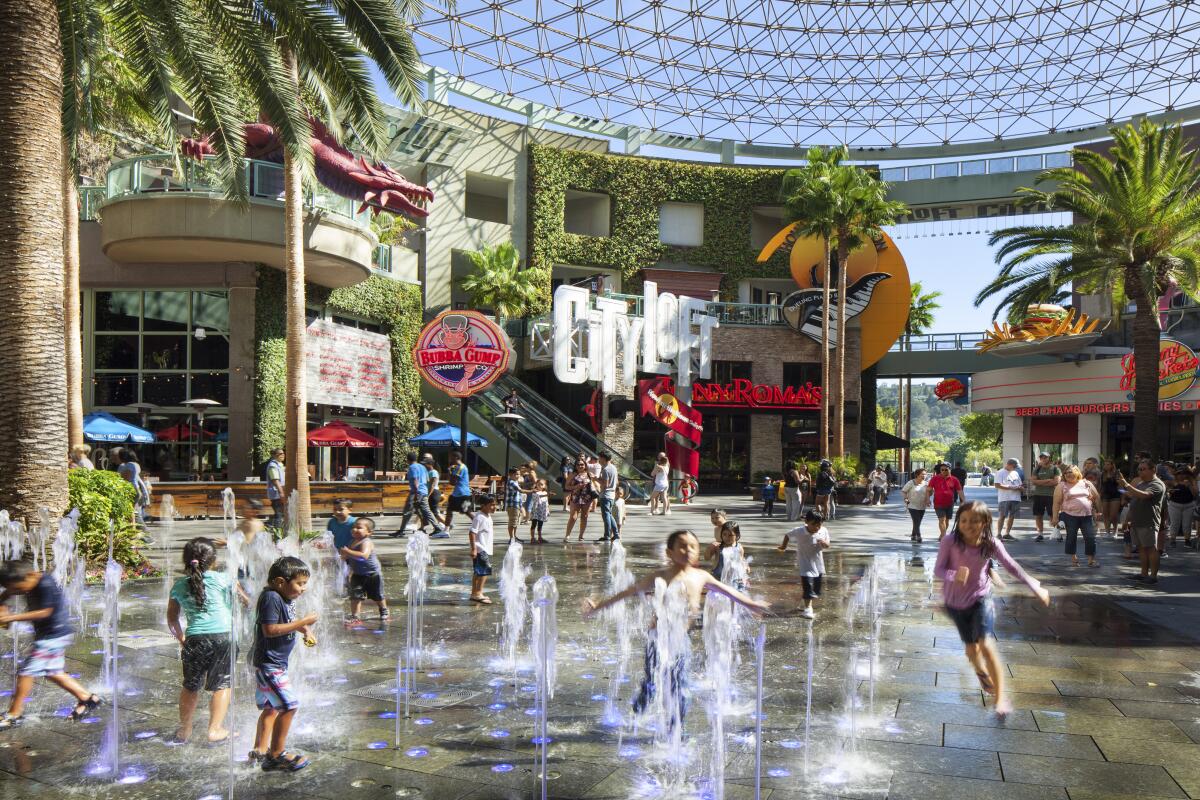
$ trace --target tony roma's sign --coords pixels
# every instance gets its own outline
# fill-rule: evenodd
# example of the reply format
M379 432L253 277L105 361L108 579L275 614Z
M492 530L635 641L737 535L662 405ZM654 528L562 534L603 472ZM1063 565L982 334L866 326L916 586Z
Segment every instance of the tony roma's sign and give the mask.
M822 388L809 382L798 386L788 386L757 384L747 379L735 379L727 383L697 381L692 384L692 405L698 408L755 411L809 411L818 409L822 396Z

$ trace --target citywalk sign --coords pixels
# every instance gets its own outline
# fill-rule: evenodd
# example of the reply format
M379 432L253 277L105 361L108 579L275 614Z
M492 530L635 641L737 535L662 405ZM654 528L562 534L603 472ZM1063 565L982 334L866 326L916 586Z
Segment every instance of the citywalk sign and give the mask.
M718 319L707 314L707 301L658 291L655 282L645 280L642 301L643 316L639 317L629 315L627 300L593 295L586 288L563 284L555 290L553 299L552 360L555 378L564 383L579 384L591 381L598 382L605 393L616 392L618 354L623 360L623 383L633 386L638 371L663 375L673 374L676 387L691 387L694 378L711 379L712 330L720 326Z

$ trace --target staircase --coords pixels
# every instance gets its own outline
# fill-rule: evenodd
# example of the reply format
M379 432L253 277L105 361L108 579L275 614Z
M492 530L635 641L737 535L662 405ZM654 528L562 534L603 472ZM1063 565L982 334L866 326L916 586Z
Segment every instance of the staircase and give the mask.
M548 401L535 390L512 375L505 375L486 391L474 397L469 410L469 426L472 431L484 435L494 446L489 451L499 453L505 439L504 426L494 418L505 411L504 399L515 389L523 404L518 413L524 418L513 430L510 459L512 464L536 461L552 492L562 487L558 484L560 463L563 456L584 452L591 456L607 453L627 486L627 496L631 499L644 499L650 477L638 469L622 454L611 448ZM502 462L491 466L500 469Z

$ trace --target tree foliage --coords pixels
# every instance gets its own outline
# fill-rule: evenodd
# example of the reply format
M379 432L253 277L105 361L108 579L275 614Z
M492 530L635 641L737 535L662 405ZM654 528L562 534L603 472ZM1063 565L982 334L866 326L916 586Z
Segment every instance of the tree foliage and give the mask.
M460 287L470 295L472 307L492 310L502 324L505 319L524 317L536 306L545 277L535 270L521 268L519 252L512 243L501 243L468 254L473 266L473 272L459 280Z
M926 333L934 325L934 312L941 307L937 299L943 295L940 291L925 292L921 282L917 281L910 284L911 296L910 306L905 328L905 335L920 335Z
M969 412L959 417L959 423L964 438L971 447L978 448L994 447L1000 444L1003 433L1003 417L1001 413L978 412Z
M134 506L136 491L131 484L115 472L104 470L85 470L75 469L68 473L69 507L79 511L76 539L79 550L88 564L101 564L107 559L109 536L113 538L113 559L128 569L140 568L146 560L139 550L145 544L141 531L133 522Z

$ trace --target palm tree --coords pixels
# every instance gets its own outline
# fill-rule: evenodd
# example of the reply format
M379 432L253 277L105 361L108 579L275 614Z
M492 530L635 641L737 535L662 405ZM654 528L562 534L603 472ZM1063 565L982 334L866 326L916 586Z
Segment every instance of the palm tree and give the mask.
M538 301L545 277L534 270L522 269L518 252L512 243L503 243L468 254L474 268L472 273L459 280L459 286L470 295L470 301L473 307L491 309L502 326L506 319L524 317Z
M823 246L822 277L823 298L822 307L822 341L821 345L822 395L819 419L819 455L823 458L829 454L830 424L830 377L829 342L830 338L831 242L836 232L832 214L837 202L833 188L825 150L819 147L811 147L806 155L807 162L804 167L788 170L784 176L781 189L781 198L784 202L787 221L794 222L796 235L821 239Z
M1191 296L1200 288L1200 171L1195 150L1185 149L1180 126L1159 126L1144 119L1136 128L1131 124L1111 129L1113 143L1107 155L1079 149L1074 152L1074 168L1049 169L1037 177L1037 184L1058 183L1050 192L1026 188L1021 190L1027 201L1073 213L1073 224L1066 226L1020 226L994 231L988 243L1000 245L995 258L1001 268L998 275L975 299L976 306L1003 292L998 309L1042 302L1068 285L1076 292L1112 296L1116 308L1134 304L1133 341L1135 368L1133 450L1154 452L1157 440L1159 338L1157 299L1174 282Z
M835 456L843 456L846 396L845 362L847 333L846 305L848 290L848 264L851 253L863 246L873 246L879 227L895 223L895 218L906 211L906 204L886 199L887 185L870 172L841 163L849 154L847 148L843 146L826 152L832 175L836 203L833 209L838 272L837 331L834 384L836 388L836 404L833 416L833 434L832 451Z
M907 337L926 333L933 326L934 312L941 306L936 300L943 294L939 291L925 292L922 283L918 281L912 283L910 287L911 295L910 306L904 332ZM903 396L898 398L905 440L911 442L911 375L901 379L903 386ZM907 471L909 456L908 450L903 450L900 454L904 460L901 465L901 471Z
M61 116L61 56L58 9L54 0L30 0L6 5L0 37L0 139L0 197L0 303L0 346L8 378L0 383L0 462L5 468L0 487L0 508L8 509L14 518L34 520L41 505L60 511L67 503L66 457L67 453L62 260L63 254L61 184L58 167L63 153L58 129Z

